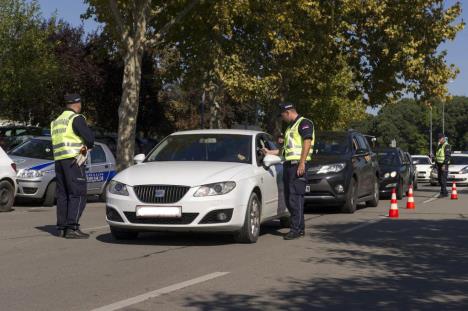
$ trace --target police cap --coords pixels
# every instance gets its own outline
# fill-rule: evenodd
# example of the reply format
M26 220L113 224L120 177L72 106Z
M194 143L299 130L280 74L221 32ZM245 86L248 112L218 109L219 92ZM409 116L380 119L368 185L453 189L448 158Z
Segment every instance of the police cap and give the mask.
M71 104L81 102L81 98L79 94L75 93L65 94L64 99L66 104Z
M283 112L287 111L288 110L295 109L294 105L292 103L286 102L282 102L284 103L279 104L280 111Z

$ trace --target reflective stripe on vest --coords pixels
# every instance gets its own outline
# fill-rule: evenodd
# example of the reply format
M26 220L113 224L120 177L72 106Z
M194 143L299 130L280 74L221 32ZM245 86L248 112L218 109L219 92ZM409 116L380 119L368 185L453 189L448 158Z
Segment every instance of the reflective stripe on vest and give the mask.
M75 117L80 116L72 111L66 110L55 120L51 122L51 131L54 159L55 161L75 157L79 154L80 150L84 144L82 138L75 134L73 130L73 121Z
M283 155L286 161L297 161L301 159L303 140L299 132L299 126L301 122L306 118L300 117L292 126L288 127L285 133L285 138L283 150ZM308 161L310 161L312 155L315 137L315 131L313 131L312 136L311 149L310 147L309 153L306 159Z
M436 154L436 159L435 159L437 163L444 163L445 159L445 149L447 145L446 141L444 144L437 149Z

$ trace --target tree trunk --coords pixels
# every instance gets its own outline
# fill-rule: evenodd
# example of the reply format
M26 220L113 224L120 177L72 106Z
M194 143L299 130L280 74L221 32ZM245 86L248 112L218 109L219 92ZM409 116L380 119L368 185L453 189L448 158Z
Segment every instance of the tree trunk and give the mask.
M132 42L128 44L128 48L124 57L124 72L122 86L122 97L118 112L119 122L117 152L117 171L120 171L134 164L133 161L135 142L136 123L138 114L141 74L142 52L139 47Z

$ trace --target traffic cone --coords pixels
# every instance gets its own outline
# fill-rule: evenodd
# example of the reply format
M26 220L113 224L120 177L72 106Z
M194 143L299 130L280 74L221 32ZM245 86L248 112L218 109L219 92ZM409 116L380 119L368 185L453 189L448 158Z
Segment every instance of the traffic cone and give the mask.
M455 181L454 183L453 181L451 195L451 200L457 200L458 198L457 190L456 185Z
M415 209L416 206L415 205L413 193L413 185L411 184L408 191L407 202L406 208L409 209Z
M398 202L397 204L396 191L394 187L392 191L391 203L388 217L393 218L397 218L399 217Z

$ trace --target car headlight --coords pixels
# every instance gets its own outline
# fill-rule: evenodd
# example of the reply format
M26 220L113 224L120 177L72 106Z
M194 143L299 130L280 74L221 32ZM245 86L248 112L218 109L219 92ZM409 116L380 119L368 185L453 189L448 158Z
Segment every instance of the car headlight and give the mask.
M389 177L393 178L396 177L397 173L396 171L391 171L393 172L388 172L384 174L384 178L391 178Z
M108 189L109 193L118 195L127 196L129 195L129 193L126 185L122 183L112 180L109 184Z
M468 174L468 166L466 167L465 167L459 172L462 174Z
M19 178L34 178L41 177L44 175L42 171L35 170L29 169L22 169L18 171L17 176Z
M230 192L236 187L236 183L232 181L227 181L229 182L224 182L209 184L201 186L200 187L194 194L194 197L201 197L210 196L221 195L226 194Z
M334 164L330 164L321 166L319 170L318 170L316 174L336 173L337 173L341 171L345 168L346 164L344 163L336 163Z

